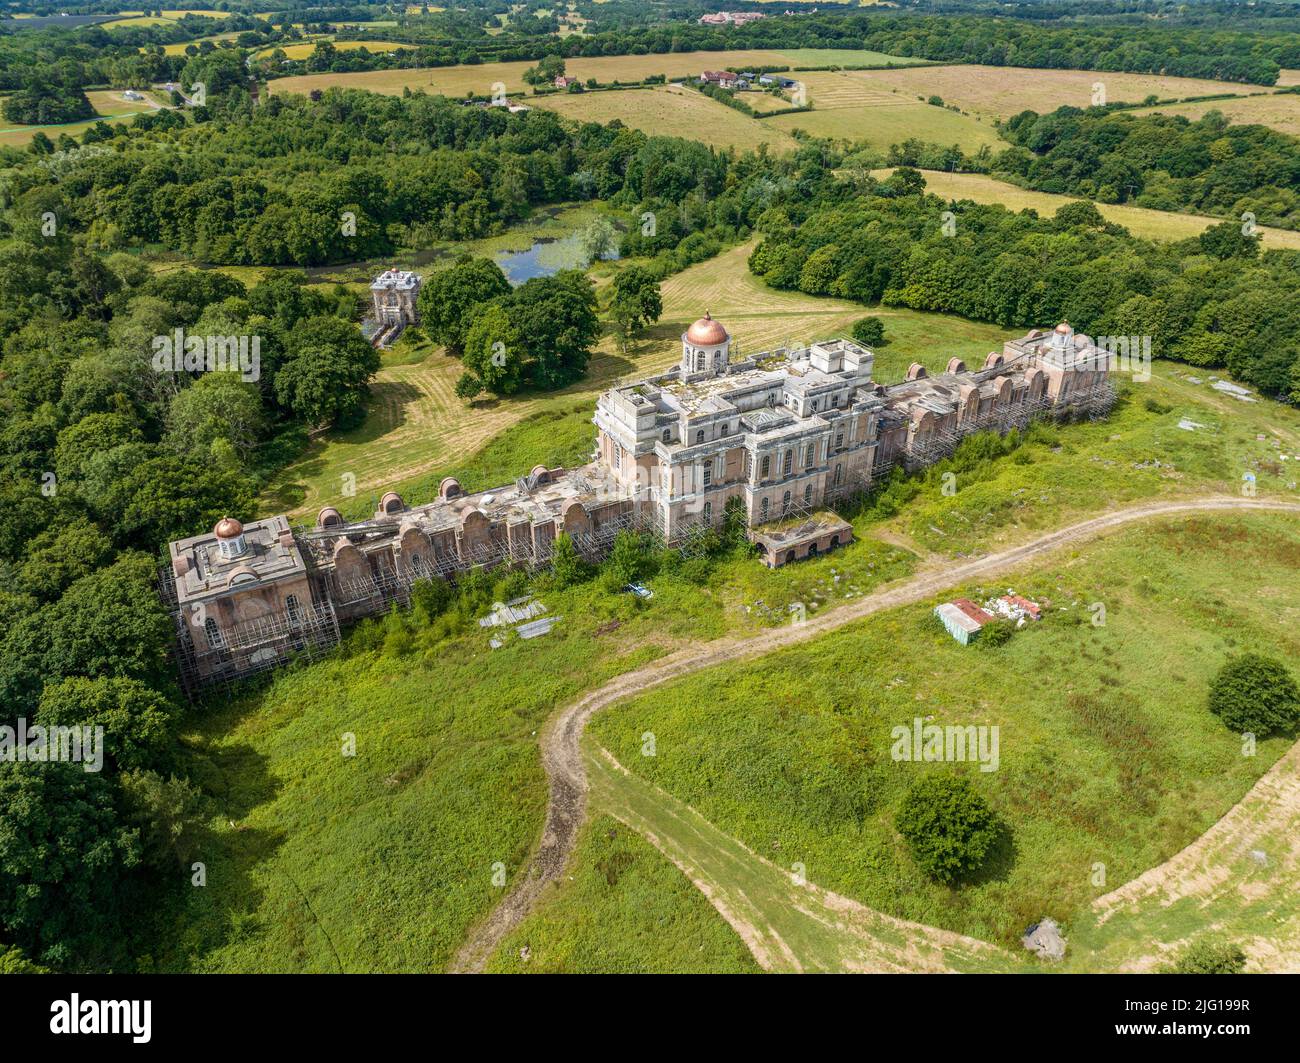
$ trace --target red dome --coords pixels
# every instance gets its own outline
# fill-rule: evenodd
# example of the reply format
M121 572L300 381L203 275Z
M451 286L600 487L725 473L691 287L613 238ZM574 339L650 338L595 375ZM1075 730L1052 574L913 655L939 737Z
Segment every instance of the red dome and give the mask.
M727 342L729 337L727 331L723 325L711 318L707 310L705 316L693 323L686 332L686 339L689 343L699 346L717 346Z
M214 527L213 531L218 539L234 539L243 533L243 525L236 519L225 516Z

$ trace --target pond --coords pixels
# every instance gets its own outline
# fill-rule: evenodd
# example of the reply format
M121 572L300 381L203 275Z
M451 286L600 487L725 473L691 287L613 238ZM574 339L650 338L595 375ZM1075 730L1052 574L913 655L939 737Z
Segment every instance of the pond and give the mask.
M536 240L529 248L519 251L501 251L493 257L512 285L518 286L533 278L550 276L564 269L583 268L587 265L582 233L573 233L560 238L544 238ZM602 258L610 260L619 258L616 248L604 253Z

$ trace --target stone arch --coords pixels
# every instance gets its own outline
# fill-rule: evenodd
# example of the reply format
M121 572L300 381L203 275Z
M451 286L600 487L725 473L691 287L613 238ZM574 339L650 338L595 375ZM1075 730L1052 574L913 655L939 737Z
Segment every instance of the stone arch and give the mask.
M924 366L920 363L914 362L908 368L906 375L906 380L915 380L927 378L928 374Z
M404 510L405 506L400 496L395 492L389 491L380 499L380 511L386 515L394 515Z
M999 352L991 352L986 358L983 368L988 369L1003 365L1005 361L1003 354Z
M453 477L446 477L440 482L439 489L439 498L445 500L450 499L461 495L462 491L459 481Z
M325 529L331 529L343 527L345 523L339 511L333 507L324 507L319 511L316 522L318 528Z
M960 357L951 357L947 364L946 371L951 374L961 373L967 371L966 363Z

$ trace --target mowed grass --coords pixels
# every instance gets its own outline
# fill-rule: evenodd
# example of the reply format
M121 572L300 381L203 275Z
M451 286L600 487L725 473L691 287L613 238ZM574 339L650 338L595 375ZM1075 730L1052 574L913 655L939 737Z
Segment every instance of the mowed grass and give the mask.
M576 402L584 401L593 415L596 397L615 382L663 371L680 359L680 336L707 309L733 332L736 353L757 352L792 342L808 342L847 334L854 320L873 312L885 319L892 343L878 351L877 375L888 382L901 378L911 361L937 353L979 359L1000 346L1008 331L948 316L893 309L872 310L850 302L770 289L747 271L746 260L753 246L747 243L668 278L662 285L664 311L660 320L624 355L608 336L599 343L584 380L561 391L480 400L469 407L453 393L462 365L430 344L399 351L376 376L365 422L354 430L325 432L313 438L299 458L276 475L263 493L262 510L310 517L325 504L356 510L388 490L422 490L523 419L571 410ZM356 497L344 496L345 474L355 478ZM502 482L510 482L528 467L523 463Z
M1157 106L1153 108L1138 110L1140 114L1158 113L1185 116L1194 122L1211 110L1219 111L1233 123L1264 125L1294 136L1300 136L1300 95L1292 93L1270 93L1239 98Z
M505 939L487 968L494 973L755 973L761 970L741 938L724 922L694 885L640 836L609 816L597 815L583 828L574 862L554 898Z
M1252 758L1241 756L1241 741L1204 707L1206 684L1229 654L1251 649L1294 661L1300 651L1300 611L1291 592L1300 562L1300 540L1290 515L1159 521L1080 548L1012 581L1017 591L1050 603L1045 621L1022 630L998 650L960 646L942 630L927 604L899 609L792 650L695 675L597 715L588 733L635 775L663 788L758 854L786 868L798 863L815 884L858 899L881 912L1011 945L1029 924L1051 914L1069 929L1098 895L1170 857L1221 817L1294 738L1267 739ZM935 885L918 870L892 822L906 787L922 773L965 773L1000 816L1005 834L984 872L959 890ZM983 773L970 764L922 764L891 759L892 729L918 718L941 725L1000 727L999 768ZM954 589L980 598L1006 590L1002 583ZM1106 606L1104 627L1089 623L1098 600ZM640 755L646 732L655 735L655 757ZM1097 864L1105 865L1107 887L1093 885Z
M859 71L834 76L860 82L865 89L900 96L912 100L936 95L967 112L993 119L1007 118L1029 108L1043 114L1062 106L1089 107L1100 83L1106 102L1139 102L1153 94L1162 99L1223 93L1242 94L1253 90L1242 84L1201 79L1083 70L1058 70L962 65L938 65L914 69ZM817 79L824 75L809 74L808 80L815 96Z
M270 81L268 91L305 93L331 87L360 88L388 94L400 94L403 90L424 88L427 92L458 97L471 93L488 96L494 83L504 83L509 91L524 91L528 88L522 79L523 72L534 64L525 60L450 67L304 75ZM709 51L587 58L577 57L566 60L566 72L583 80L594 77L602 83L639 81L648 76L662 74L669 78L698 77L703 70L778 65L791 66L825 64L826 50L814 49ZM835 53L843 63L893 62L902 65L918 61L871 52L847 51Z
M740 151L754 150L765 144L776 154L796 148L796 142L788 133L766 121L759 121L691 89L677 86L664 86L649 89L557 95L530 99L530 105L553 111L579 121L605 123L617 118L626 125L653 135L673 136L704 141L718 147L730 147ZM779 99L776 104L790 106Z
M1034 209L1043 217L1052 217L1062 204L1079 201L1076 197L1030 190L984 175L926 170L924 174L928 192L953 200L969 199L979 203L1000 204L1014 211ZM1130 230L1134 235L1153 240L1168 241L1181 240L1199 235L1206 227L1220 223L1222 219L1199 215L1169 212L1116 204L1094 203L1104 218ZM1300 233L1290 230L1260 227L1265 247L1300 248ZM883 179L891 173L891 169L873 171L874 176Z

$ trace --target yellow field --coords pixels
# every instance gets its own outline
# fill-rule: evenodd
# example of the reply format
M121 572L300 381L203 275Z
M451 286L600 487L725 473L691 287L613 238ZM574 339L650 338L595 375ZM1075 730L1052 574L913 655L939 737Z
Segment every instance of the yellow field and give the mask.
M1076 197L1026 190L981 174L962 174L923 170L928 191L946 198L973 200L980 203L997 203L1015 211L1031 208L1050 218L1062 204L1076 201ZM1097 203L1098 210L1108 220L1124 226L1137 236L1162 241L1185 239L1197 235L1210 225L1220 223L1223 219L1206 216L1168 212L1128 206ZM1285 248L1300 249L1300 232L1261 227L1265 248ZM892 170L873 170L874 176L884 179Z
M364 47L373 53L385 52L415 47L414 45L388 41L332 41L337 51L353 51ZM264 49L256 54L258 58L268 57L278 48L282 48L287 59L305 59L315 51L317 41L313 40L284 46L279 45Z
M271 81L269 91L302 93L332 87L360 88L387 94L400 94L407 87L461 97L472 92L488 96L494 83L503 82L510 91L525 90L522 73L535 63L524 61L450 67L307 75ZM810 62L826 62L824 50L747 50L578 58L566 60L567 73L585 80L594 76L599 82L634 81L659 73L671 78L698 76L703 70L748 65L797 65ZM852 62L856 56L876 53L843 52L844 62Z
M952 355L979 360L1011 334L1007 330L954 317L888 308L870 309L850 302L770 289L749 273L746 263L754 244L746 244L671 277L662 284L663 318L624 356L605 338L591 360L586 380L559 393L479 402L470 408L454 396L454 386L463 369L459 361L434 350L419 363L384 367L373 384L369 414L361 427L349 433L325 433L266 489L258 511L309 514L326 504L347 504L340 493L342 472L354 474L358 496L365 497L391 488L398 491L479 449L494 436L538 411L570 409L575 401L590 401L615 382L664 370L680 359L680 334L707 309L734 333L733 354L753 353L791 341L808 341L845 334L856 319L871 313L884 319L890 343L877 352L876 377L888 382L900 379L911 361L920 361L937 372Z
M1295 136L1300 136L1300 94L1281 93L1245 97L1234 99L1161 106L1136 112L1141 114L1156 113L1182 115L1194 121L1213 109L1219 111L1235 123L1264 125Z
M794 139L769 121L758 121L690 89L672 86L649 89L557 95L529 99L529 105L551 110L577 120L604 123L617 118L629 126L653 134L703 140L720 147L730 146L740 151L755 149L765 143L778 153L796 147Z
M127 120L135 114L159 109L163 105L149 93L144 93L145 99L141 101L126 101L119 90L91 90L86 94L99 117L81 122L41 126L10 126L0 118L0 145L22 147L29 143L38 129L54 140L64 133L77 137L99 121L115 122Z
M1290 69L1282 69L1279 76L1275 87L1292 87L1300 85L1300 70Z
M1093 71L1007 68L972 65L950 65L907 69L848 72L841 76L860 81L873 90L901 95L913 99L935 95L974 114L1006 118L1029 108L1043 114L1062 106L1088 107L1093 103L1094 85L1103 84L1106 102L1139 102L1154 93L1161 98L1253 91L1251 86L1209 80ZM809 85L815 86L820 75L808 74Z

